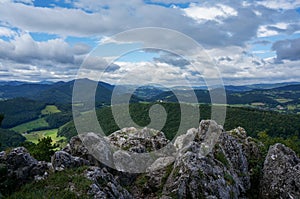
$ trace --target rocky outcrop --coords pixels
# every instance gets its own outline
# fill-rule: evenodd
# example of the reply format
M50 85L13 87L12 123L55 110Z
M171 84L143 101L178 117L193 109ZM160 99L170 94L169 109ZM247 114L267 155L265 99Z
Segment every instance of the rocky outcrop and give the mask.
M78 167L91 164L86 160L82 158L78 157L71 156L70 154L64 151L58 151L52 156L51 161L52 165L55 171L61 171L67 168L71 168Z
M144 172L154 163L156 159L161 157L165 157L165 154L159 153L155 153L150 154L150 152L155 152L161 149L166 146L170 142L166 138L163 132L148 128L138 129L133 127L129 128L124 128L112 134L107 138L109 143L114 147L113 158L114 168L120 171L128 172L133 173L140 173Z
M88 194L92 196L96 199L105 198L112 199L116 198L121 199L132 199L133 197L129 192L120 185L112 174L108 172L106 168L90 167L85 171L85 176L93 182L93 183L90 187Z
M92 132L73 137L63 150L55 152L50 163L38 161L31 156L25 148L21 147L13 149L10 153L0 152L0 181L1 189L5 189L7 179L15 181L18 186L32 180L41 180L46 178L49 172L58 172L70 168L86 166L80 174L91 180L92 184L86 194L95 198L141 198L150 199L161 198L165 199L172 198L210 198L233 199L255 197L268 198L300 198L300 160L292 150L281 144L272 145L265 159L262 151L263 145L255 139L248 137L246 131L240 127L227 132L213 120L205 120L200 122L199 127L190 129L184 134L179 136L172 142L167 140L163 132L148 128L138 129L132 127L122 129L106 137L102 137Z
M63 150L64 151L68 153L72 156L79 157L84 159L88 161L91 166L103 166L103 164L97 160L94 156L90 154L87 147L83 144L82 139L84 139L85 135L82 135L81 138L78 136L76 136L72 137L67 145ZM92 136L95 137L96 137L96 135ZM90 134L86 135L89 136Z
M282 198L291 199L296 198L300 198L300 159L296 155L294 151L287 147L282 144L275 144L269 148L269 150L264 163L263 172L263 177L261 183L261 198L270 199Z
M188 140L192 137L195 138L188 144L179 144L177 140L176 142L179 154L176 158L173 169L163 189L163 196L169 198L205 198L209 197L226 198L241 198L245 197L246 191L250 186L250 180L248 168L248 163L240 143L232 136L224 131L222 127L218 125L213 121L202 121L198 129L194 129L189 132ZM209 144L213 144L213 146L203 147L203 143ZM212 147L212 151L204 151L208 149Z
M22 184L26 182L35 178L39 178L43 176L48 176L47 172L51 167L51 165L46 162L42 161L38 161L32 157L24 147L19 147L14 149L7 155L6 160L8 175L8 176L17 180Z
M33 180L37 180L36 181L44 179L48 176L49 171L51 167L51 164L43 161L38 161L29 154L27 150L23 147L17 147L19 148L12 149L9 153L3 152L0 153L0 174L1 172L0 179L0 192L9 192L19 187L20 186Z
M168 144L169 140L167 140L163 132L152 129L146 127L142 129L137 129L133 127L129 128L124 128L120 130L115 132L108 136L108 141L113 145L121 149L126 150L130 152L141 153L150 152L156 150L158 150L162 148Z

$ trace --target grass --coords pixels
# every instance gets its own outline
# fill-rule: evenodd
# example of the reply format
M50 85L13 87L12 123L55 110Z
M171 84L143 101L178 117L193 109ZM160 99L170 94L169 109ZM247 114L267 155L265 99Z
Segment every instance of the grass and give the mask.
M215 157L217 160L221 162L224 166L228 167L229 165L229 163L225 155L222 151L218 151L217 153L216 151Z
M287 106L288 110L294 111L292 110L295 110L297 107L294 105L289 105Z
M54 113L57 113L62 112L54 105L47 105L41 112L42 115L46 115Z
M235 183L234 179L233 178L230 174L226 172L224 175L224 179L225 179L228 185L234 185Z
M70 169L60 172L52 173L46 180L42 180L37 182L30 183L25 185L18 191L6 198L17 199L21 198L24 199L39 198L43 199L54 198L66 199L81 198L85 199L86 198L91 198L93 197L86 195L92 182L82 175L82 171L84 167L75 169ZM73 191L70 191L71 187L73 187Z
M252 106L264 106L265 104L261 102L254 102L256 103L251 103Z
M35 144L38 143L38 139L42 139L44 137L51 137L52 141L52 144L63 141L64 143L66 140L66 138L64 137L57 137L57 135L58 129L53 129L49 130L37 131L26 134L23 134L24 138L25 136L28 142L29 141L35 143Z
M282 103L286 103L292 101L291 99L279 98L274 100L278 101L276 102Z
M25 123L22 124L12 128L11 130L13 130L22 134L35 129L37 128L44 127L48 127L49 125L45 120L44 118L41 118Z

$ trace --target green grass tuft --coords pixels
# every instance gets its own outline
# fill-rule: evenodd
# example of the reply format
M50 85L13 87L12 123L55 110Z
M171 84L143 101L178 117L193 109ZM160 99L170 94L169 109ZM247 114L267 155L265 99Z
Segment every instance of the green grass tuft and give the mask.
M91 198L91 196L88 196L87 193L92 182L82 175L82 168L75 169L70 169L60 172L53 173L45 180L40 181L31 183L25 185L18 191L6 198L13 199L20 199L18 198L26 199L39 198L44 199L53 198L66 199L81 198L85 199L87 198ZM70 189L71 185L75 189L71 191Z

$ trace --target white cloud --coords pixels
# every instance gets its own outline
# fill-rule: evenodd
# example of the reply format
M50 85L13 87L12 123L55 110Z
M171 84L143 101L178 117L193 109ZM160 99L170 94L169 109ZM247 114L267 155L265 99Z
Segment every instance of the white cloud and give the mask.
M199 22L199 23L204 22L210 20L221 22L221 19L227 18L231 16L237 16L237 11L231 7L225 5L219 4L216 5L212 7L210 6L199 6L196 4L191 4L190 7L183 9L186 15L187 16L192 18Z
M275 23L277 24L264 25L260 26L257 32L257 36L260 37L266 37L273 36L277 35L281 33L280 31L284 31L288 29L289 24L287 23Z
M5 37L13 37L17 35L16 32L8 28L4 27L1 27L0 25L0 37L4 36Z
M268 8L275 9L294 9L298 7L300 7L300 1L298 0L265 0L261 1L257 1L255 2L259 5L262 5Z

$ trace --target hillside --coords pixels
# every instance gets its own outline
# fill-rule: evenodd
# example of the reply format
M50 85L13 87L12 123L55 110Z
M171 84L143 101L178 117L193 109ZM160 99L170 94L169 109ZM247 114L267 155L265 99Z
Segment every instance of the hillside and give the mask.
M5 150L5 149L15 147L20 146L20 144L24 142L26 139L25 137L18 133L10 130L0 128L0 151Z
M268 89L262 89L242 90L235 90L230 87L226 87L226 92L227 104L232 105L236 105L249 107L256 108L264 110L270 110L287 113L300 113L300 84L296 84L294 85L290 85ZM177 98L175 95L172 91L168 91L162 92L157 95L149 100L147 101L152 101L177 102L179 97L185 102L189 102L189 99L192 98L190 91L182 90L176 90ZM210 97L210 93L206 90L195 90L196 95L199 103L211 103Z
M300 88L300 84L295 82L289 83L263 84L236 86L225 85L225 87L227 98L227 103L232 105L237 104L241 105L256 106L254 103L260 103L259 108L273 109L275 110L278 105L282 106L288 111L295 113L297 113L299 107L288 108L288 105L294 105L299 104ZM71 104L74 80L66 82L58 82L49 84L35 83L8 82L0 84L0 98L7 99L21 97L43 102L50 104ZM134 91L133 100L134 102L143 101L154 102L158 100L169 102L178 102L174 94L171 90L176 90L176 93L183 98L187 103L190 96L191 98L189 88L183 87L175 87L171 89L164 88L157 85L148 85L139 87ZM79 79L78 82L87 88L91 85L98 84L95 97L96 101L101 103L110 104L111 95L115 86L109 84L104 82L97 82L87 79ZM197 87L193 87L199 103L210 103L210 97L207 88ZM130 85L119 85L119 89L117 95L125 95L131 92L132 88L137 87Z
M36 101L30 99L22 98L14 98L16 99L11 99L3 101L0 101L0 114L4 114L4 119L2 123L2 127L4 128L8 128L16 126L23 123L28 122L32 120L37 119L46 105L45 103Z
M256 109L235 107L228 106L227 109L227 114L224 128L231 129L237 126L242 126L248 129L249 136L257 137L257 133L264 131L268 133L271 136L279 136L285 138L294 135L299 136L300 128L300 115L286 114L282 114L271 111L264 111ZM174 136L174 132L177 132L179 126L180 116L180 108L178 104L174 103L159 103L164 106L168 115L166 123L162 130L168 139L172 139ZM119 129L114 120L110 107L106 107L97 110L97 114L99 122L105 134L108 135ZM144 104L130 104L130 110L131 116L136 123L141 126L146 126L150 121L149 114L148 114L150 107L154 104L150 103L148 104L142 103ZM72 121L59 129L59 135L64 136L70 139L73 136L77 134L75 127ZM211 107L208 105L199 105L200 119L210 119L211 115L210 114ZM187 109L192 105L184 104L181 107ZM186 130L190 127L186 127Z

